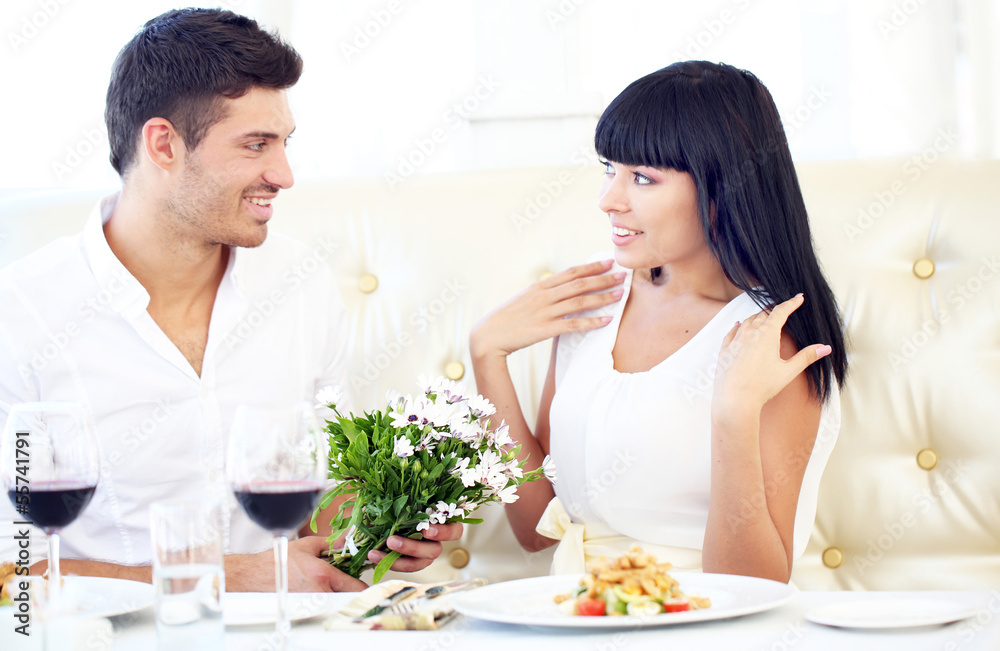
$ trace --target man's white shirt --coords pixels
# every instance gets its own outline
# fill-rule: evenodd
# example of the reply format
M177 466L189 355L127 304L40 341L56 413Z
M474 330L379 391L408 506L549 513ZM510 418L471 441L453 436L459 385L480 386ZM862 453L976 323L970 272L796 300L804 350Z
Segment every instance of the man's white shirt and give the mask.
M260 248L233 249L215 300L200 377L146 311L150 295L113 254L102 231L117 202L117 194L102 201L92 212L81 234L59 239L0 272L0 424L5 422L12 404L37 401L78 401L86 404L95 420L102 466L95 496L78 520L63 530L60 556L134 564L150 563L148 504L163 499L220 500L225 506L224 536L230 553L259 552L270 547L272 536L252 523L238 507L226 482L224 459L230 424L238 404L286 404L302 400L313 402L317 389L330 384L347 391L348 318L333 276L325 260L333 248L323 244L313 249L272 232ZM8 498L0 499L0 561L17 559L17 534L25 529ZM43 532L31 530L32 563L46 557Z

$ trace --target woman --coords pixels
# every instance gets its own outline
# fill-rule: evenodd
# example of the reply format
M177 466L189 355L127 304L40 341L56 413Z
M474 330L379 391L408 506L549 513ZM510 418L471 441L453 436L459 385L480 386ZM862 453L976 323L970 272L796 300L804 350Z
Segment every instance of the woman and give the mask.
M812 527L819 478L839 429L839 386L847 372L844 344L836 305L814 255L805 208L778 113L768 91L753 74L727 65L683 61L631 83L607 108L597 126L595 145L607 168L598 206L609 216L615 260L597 261L556 274L537 283L484 318L473 331L470 343L478 389L493 401L533 467L551 451L560 476L554 485L538 481L519 488L520 499L506 509L515 534L527 550L541 549L562 538L553 568L556 573L582 571L585 558L619 553L636 543L679 568L789 580L793 559L802 553ZM533 436L520 410L505 360L511 352L549 338L556 338Z

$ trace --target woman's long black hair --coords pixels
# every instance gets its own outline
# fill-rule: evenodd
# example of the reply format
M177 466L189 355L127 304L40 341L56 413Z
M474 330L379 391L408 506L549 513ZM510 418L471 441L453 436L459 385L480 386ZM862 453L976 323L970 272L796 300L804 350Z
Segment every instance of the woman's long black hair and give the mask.
M824 400L829 396L831 377L843 385L847 364L841 321L833 294L821 271L813 247L807 214L781 121L771 95L755 75L732 66L702 61L678 62L635 81L613 100L599 120L595 137L596 151L602 158L625 165L670 168L691 174L697 187L699 213L706 239L729 280L763 308L785 301L802 291L806 301L788 318L786 329L799 349L819 342L832 345L832 354L807 368L811 393Z

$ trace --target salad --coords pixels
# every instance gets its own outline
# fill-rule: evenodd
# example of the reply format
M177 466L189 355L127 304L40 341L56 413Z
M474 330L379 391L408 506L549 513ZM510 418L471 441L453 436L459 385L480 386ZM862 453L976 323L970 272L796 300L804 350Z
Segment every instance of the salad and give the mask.
M14 588L13 584L16 577L16 567L14 563L10 562L3 562L0 566L0 606L6 606L14 604L11 594ZM8 583L11 586L8 588Z
M708 598L685 594L680 590L678 582L667 573L672 566L668 563L658 563L656 557L645 553L638 547L634 547L620 557L613 559L602 558L592 563L575 591L556 596L555 600L565 614L585 616L644 616L708 608L711 604Z

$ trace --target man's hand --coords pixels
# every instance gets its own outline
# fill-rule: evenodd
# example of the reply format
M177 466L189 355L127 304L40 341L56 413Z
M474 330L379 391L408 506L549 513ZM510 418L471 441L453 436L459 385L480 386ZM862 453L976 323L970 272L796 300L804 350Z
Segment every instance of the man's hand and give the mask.
M424 540L414 540L400 536L392 536L388 538L386 543L390 550L399 552L404 555L394 562L390 569L400 572L416 572L429 566L433 560L440 556L442 548L440 542L458 540L462 535L464 528L461 523L433 525L423 532ZM368 555L369 560L376 564L385 557L386 552L372 551Z
M288 542L288 572L290 592L343 592L360 591L368 588L366 584L332 567L320 554L330 549L326 539L320 536L310 536ZM226 556L225 561L226 589L230 592L275 592L275 563L273 550L267 550L256 554Z
M289 592L343 592L360 591L368 588L366 584L332 567L321 554L329 550L329 544L323 536L309 536L288 542ZM426 568L441 552L441 542L460 539L464 529L461 523L432 525L424 533L425 540L418 541L399 536L391 536L387 542L389 548L400 552L404 555L393 564L392 569L401 572L413 572ZM255 554L230 555L224 558L226 589L230 592L271 592L275 591L274 550L266 550ZM62 563L63 574L120 578L151 583L151 566L126 566L106 562L65 559ZM47 569L47 561L40 561L30 566L31 575L42 575ZM368 558L376 563L384 557L385 553L372 551Z

